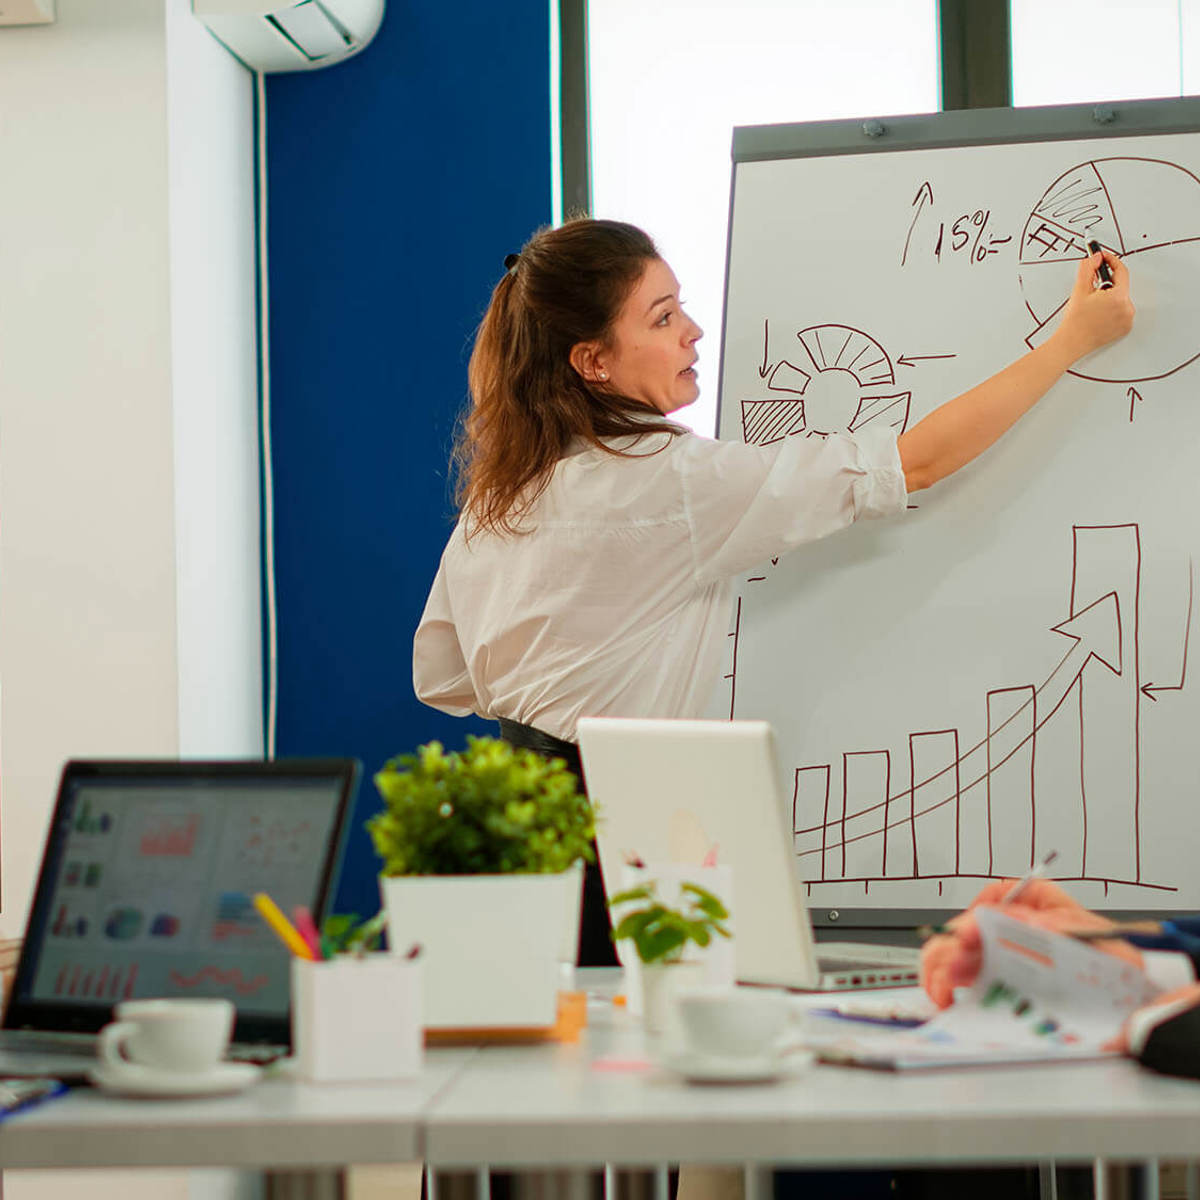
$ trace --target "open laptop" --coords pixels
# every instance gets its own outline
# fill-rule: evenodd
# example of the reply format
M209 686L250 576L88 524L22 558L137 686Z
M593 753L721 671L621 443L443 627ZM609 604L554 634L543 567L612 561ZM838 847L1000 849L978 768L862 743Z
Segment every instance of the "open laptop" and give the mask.
M619 884L624 857L632 852L645 861L700 862L714 850L716 861L733 867L733 919L736 974L739 981L813 991L900 986L918 982L918 953L915 949L848 943L815 945L798 861L793 851L772 729L767 722L585 718L578 723L578 739L589 796L597 808L597 838L602 872L610 895Z
M63 769L21 951L0 1024L0 1075L82 1077L92 1064L96 1032L112 1019L114 1005L127 998L227 996L236 1007L232 1057L267 1060L290 1046L290 956L252 907L252 894L266 891L286 913L304 904L319 923L329 902L360 767L354 759L284 759L273 761L71 761Z

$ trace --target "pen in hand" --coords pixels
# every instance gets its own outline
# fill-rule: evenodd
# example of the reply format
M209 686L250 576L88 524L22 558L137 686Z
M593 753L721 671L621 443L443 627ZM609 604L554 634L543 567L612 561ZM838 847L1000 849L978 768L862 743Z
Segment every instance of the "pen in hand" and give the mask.
M1000 907L1006 906L1017 900L1033 881L1044 876L1046 869L1058 858L1058 851L1050 850L1043 859L1021 877L1016 883L1006 894L1000 903Z
M1098 286L1100 290L1105 290L1113 287L1112 273L1106 261L1102 260L1095 271L1100 281ZM1088 239L1087 248L1090 255L1102 252L1100 243L1094 239Z
M1001 909L1016 901L1034 880L1043 876L1046 870L1058 857L1057 850L1050 850L1042 859L1013 885L998 904ZM926 925L918 926L915 932L922 942L941 934L953 932L953 927L944 924L935 926Z

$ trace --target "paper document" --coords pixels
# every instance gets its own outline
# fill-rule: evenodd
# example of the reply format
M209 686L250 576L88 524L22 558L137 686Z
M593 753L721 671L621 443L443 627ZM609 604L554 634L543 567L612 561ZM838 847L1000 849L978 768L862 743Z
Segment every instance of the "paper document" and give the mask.
M954 1004L914 1030L817 1035L811 1043L824 1060L887 1069L929 1068L960 1065L1065 1060L1108 1056L1102 1045L1117 1034L1126 1016L1155 997L1157 990L1139 969L1084 942L1031 926L993 908L975 909L983 944L983 965L975 984L959 993Z

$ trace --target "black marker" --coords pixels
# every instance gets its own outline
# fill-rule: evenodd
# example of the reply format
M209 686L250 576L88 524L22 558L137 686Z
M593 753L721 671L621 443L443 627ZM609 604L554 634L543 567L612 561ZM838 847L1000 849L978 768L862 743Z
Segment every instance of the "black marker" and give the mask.
M1097 269L1097 275L1100 281L1099 288L1103 290L1113 287L1113 281L1111 271L1106 261L1102 259ZM1086 242L1089 254L1095 254L1101 251L1100 243L1092 238Z

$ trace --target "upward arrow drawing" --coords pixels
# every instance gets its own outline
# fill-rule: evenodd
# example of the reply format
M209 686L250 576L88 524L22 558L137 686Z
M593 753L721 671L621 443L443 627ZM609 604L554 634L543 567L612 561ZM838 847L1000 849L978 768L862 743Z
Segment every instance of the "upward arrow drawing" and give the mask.
M1122 643L1120 603L1115 592L1109 592L1051 630L1072 639L1074 643L1033 695L987 735L943 769L888 797L889 804L908 799L915 792L926 788L923 800L932 800L914 814L899 816L888 823L888 828L900 827L912 819L940 809L974 788L1026 746L1057 712L1093 658L1118 676L1122 674ZM1033 728L1009 726L1036 701L1039 716ZM847 820L882 811L885 801L845 815ZM964 767L974 760L974 777L956 787L955 782ZM849 843L885 834L882 820L880 828L845 839ZM930 799L935 792L929 786L941 782L939 799ZM797 830L797 834L820 832L820 826ZM842 844L832 840L825 843L826 852ZM802 854L820 853L819 849Z

